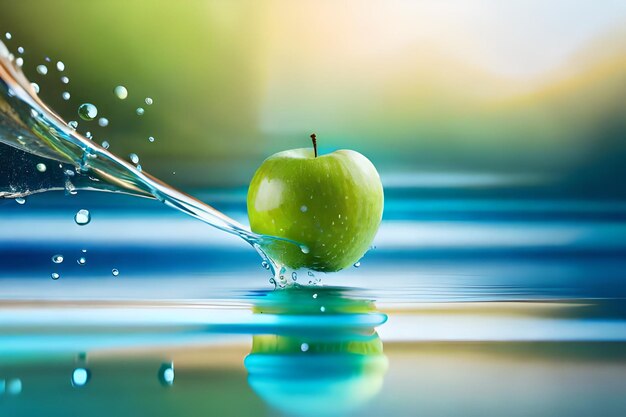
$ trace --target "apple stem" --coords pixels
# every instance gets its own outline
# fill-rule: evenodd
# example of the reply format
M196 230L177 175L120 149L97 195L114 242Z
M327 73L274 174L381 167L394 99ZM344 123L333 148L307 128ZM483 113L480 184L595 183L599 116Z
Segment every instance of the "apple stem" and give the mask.
M317 145L316 134L311 134L310 136L312 140L314 152L314 156L316 157L318 156L317 149Z

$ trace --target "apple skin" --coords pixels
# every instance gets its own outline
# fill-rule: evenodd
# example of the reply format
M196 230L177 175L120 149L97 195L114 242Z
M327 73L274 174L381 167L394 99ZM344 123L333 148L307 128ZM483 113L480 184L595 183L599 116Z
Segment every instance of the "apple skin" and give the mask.
M266 159L255 173L248 190L247 206L251 229L255 233L289 239L305 245L308 250L303 251L296 245L287 242L275 243L264 248L269 256L280 263L293 269L304 268L325 272L337 271L352 265L362 257L370 246L375 236L382 218L384 202L383 188L378 173L372 163L360 153L349 150L339 150L332 153L315 157L313 149L305 148L280 152Z

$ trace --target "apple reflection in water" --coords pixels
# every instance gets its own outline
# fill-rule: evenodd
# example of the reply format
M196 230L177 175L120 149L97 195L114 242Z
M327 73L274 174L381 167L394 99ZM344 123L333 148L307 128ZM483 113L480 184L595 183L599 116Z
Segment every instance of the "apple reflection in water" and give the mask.
M383 351L383 344L373 327L385 322L387 316L376 312L373 303L361 300L352 300L342 296L338 289L313 287L279 291L268 294L268 302L256 307L256 314L272 314L295 325L277 334L254 335L251 353L244 360L250 386L268 405L288 415L297 416L340 416L361 408L381 390L389 362ZM335 323L324 329L324 323ZM297 325L299 319L302 325Z

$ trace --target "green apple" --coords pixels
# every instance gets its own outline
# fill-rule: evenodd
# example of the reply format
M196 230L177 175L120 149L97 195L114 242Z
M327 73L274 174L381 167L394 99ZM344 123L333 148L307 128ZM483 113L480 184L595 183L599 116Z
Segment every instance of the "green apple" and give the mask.
M249 187L247 199L248 214L252 232L284 238L306 245L304 250L292 243L274 244L264 249L273 260L292 268L305 268L326 272L336 271L356 263L369 248L381 221L384 201L383 190L379 175L372 163L360 153L349 150L339 150L326 155L317 155L315 135L311 135L314 145L312 149L307 148L284 151L267 158L256 172Z

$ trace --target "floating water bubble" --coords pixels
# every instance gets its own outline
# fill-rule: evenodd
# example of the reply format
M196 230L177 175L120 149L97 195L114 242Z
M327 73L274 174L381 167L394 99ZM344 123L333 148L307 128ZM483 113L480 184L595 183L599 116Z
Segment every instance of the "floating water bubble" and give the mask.
M69 100L71 96L69 92L66 91L62 93L62 98L67 101L68 100Z
M19 198L15 198L16 203L20 204L21 205L25 204L26 203L26 199L22 197L17 197Z
M127 98L128 97L128 93L127 89L123 86L116 86L114 89L114 93L119 99L123 100Z
M104 127L108 126L109 122L110 121L106 118L103 117L98 120L98 122L99 126Z
M113 268L112 271L112 275L114 276L118 276L119 274L119 270L115 268Z
M135 164L137 164L139 162L139 158L137 154L133 153L129 154L130 161L133 162Z
M79 257L81 258L77 259L77 263L82 266L86 264L86 258L84 257Z
M294 270L294 272L292 272L291 276L293 281L297 281L297 274Z
M361 265L360 261L358 261L352 265L356 268L359 268Z
M300 208L300 211L303 212L303 213L308 211L308 207L306 205L302 205Z
M76 121L70 121L69 123L68 121L68 126L73 129L77 129L78 125L78 122Z
M18 57L15 62L18 67L22 67L24 62L23 58L19 57Z
M270 268L270 266L268 262L266 261L262 261L261 265L264 269L269 270Z
M68 84L69 82L69 78L66 76L64 76L60 78L61 82L64 84Z
M34 91L38 94L40 92L40 88L38 84L34 82L31 82L31 85Z
M102 146L104 149L108 149L110 145L108 141L107 142L106 140L102 142Z
M148 138L149 142L154 142L155 140L156 139L152 136L151 136Z
M7 393L11 395L19 395L22 391L22 383L21 379L17 378L13 379L12 379L7 382Z
M5 34L5 38L8 40L12 39L12 34L10 32L6 32Z
M301 351L303 352L307 352L309 349L309 345L306 343L302 343L300 346Z
M81 226L83 226L89 224L91 220L91 216L89 211L85 209L80 209L76 214L74 217L75 223Z
M145 98L145 101L146 105L152 105L153 103L153 99L149 97Z
M40 172L44 173L47 169L46 165L43 163L40 163L36 164L36 169Z
M62 61L58 61L56 64L56 67L59 72L61 72L65 70L65 65Z
M88 382L90 378L90 371L84 368L80 367L73 370L72 374L71 379L72 386L77 387L81 387L85 386Z
M17 48L18 52L18 53L23 54L25 50L24 49L22 46L20 46Z
M87 120L88 121L92 120L97 116L98 112L96 106L90 103L84 103L79 106L78 110L78 114L83 120Z
M36 69L37 72L42 75L46 75L48 71L48 69L45 65L41 64L37 66Z
M63 255L59 254L57 254L52 257L52 259L53 263L58 264L62 263L64 259Z
M142 116L144 114L145 110L142 108L140 107L136 109L136 114L140 116Z
M174 365L171 361L170 363L163 363L159 369L158 376L160 383L165 386L169 386L173 385L175 376Z
M61 277L60 276L58 273L54 272L52 274L51 272L51 277L53 280L57 280Z

